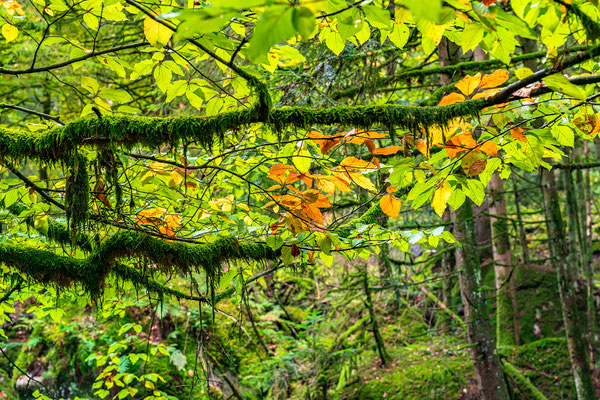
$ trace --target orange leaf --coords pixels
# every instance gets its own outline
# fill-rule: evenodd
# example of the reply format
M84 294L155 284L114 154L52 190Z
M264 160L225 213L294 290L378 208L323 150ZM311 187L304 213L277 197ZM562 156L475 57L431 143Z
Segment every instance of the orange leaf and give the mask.
M386 192L391 194L392 193L396 191L396 187L392 186L390 186L386 188Z
M494 73L483 76L479 85L480 88L491 88L499 86L508 80L509 76L508 71L504 70L496 70Z
M478 175L485 170L487 163L487 159L481 159L476 161L471 165L469 169L468 176L472 177Z
M333 148L337 144L341 142L337 139L331 136L325 135L316 131L312 131L307 134L312 140L318 144L323 155Z
M272 166L269 171L268 176L270 178L281 184L286 183L291 183L299 179L296 175L296 179L290 178L292 179L285 178L284 176L287 171L295 171L294 167L285 164L279 163Z
M374 155L389 155L397 153L399 151L403 150L403 146L392 146L384 148L379 148L371 152Z
M379 161L380 160L376 157L373 157L372 160L373 164L379 169L381 168Z
M384 195L380 200L380 207L384 213L392 218L397 219L401 206L401 200L392 195Z
M510 129L511 136L517 140L519 141L526 142L527 142L526 136L523 134L524 130L523 129L519 127L515 127L515 128Z
M357 169L375 169L376 167L374 164L364 160L360 160L355 157L348 157L346 158L340 162L340 166L348 168Z
M108 198L104 189L104 185L103 181L99 180L96 183L95 187L93 192L96 198L102 202L108 209L112 209L111 204Z
M364 142L367 148L370 153L375 154L374 151L376 151L375 146L375 145L371 139L365 139Z
M498 151L498 146L493 142L489 140L487 140L482 144L478 146L478 150L479 150L488 155L493 157L497 155Z
M468 75L457 83L455 86L465 95L468 96L472 94L478 87L481 80L481 74L477 73L476 75L472 76Z
M306 215L308 217L313 220L317 223L319 224L323 224L323 218L322 214L319 209L315 206L311 204L302 203L301 206L302 209Z
M456 135L446 142L445 147L448 154L451 159L457 155L464 150L469 150L474 148L477 146L477 142L472 137L471 132L463 132L457 135Z
M461 102L465 101L465 97L462 94L458 93L452 93L442 98L438 106L443 106Z

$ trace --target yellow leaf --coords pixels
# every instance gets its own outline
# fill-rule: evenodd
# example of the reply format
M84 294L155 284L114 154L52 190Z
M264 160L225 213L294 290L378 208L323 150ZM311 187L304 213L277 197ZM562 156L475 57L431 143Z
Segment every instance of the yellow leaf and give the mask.
M478 86L481 80L481 74L477 73L476 75L472 76L468 75L456 84L456 88L460 90L464 95L468 96L473 93Z
M504 70L496 70L494 73L485 75L483 76L479 85L480 88L493 88L499 86L508 80L509 76L508 71Z
M465 97L462 95L458 93L452 93L442 98L438 106L443 106L461 102L465 101Z
M183 175L179 172L179 171L175 170L170 173L171 179L168 184L169 187L175 187L182 183L184 179Z
M524 67L515 71L515 73L516 77L520 80L522 80L532 75L533 75L533 71L530 68Z
M18 29L14 26L7 23L7 24L3 25L2 28L2 34L6 40L6 42L10 42L18 37Z
M384 213L392 218L397 219L401 206L401 200L390 194L388 195L384 195L380 200L380 207Z
M363 188L372 192L377 192L377 190L373 183L365 176L359 172L347 172L346 175L350 180L350 181L358 186Z
M481 98L488 98L499 92L500 89L489 89L484 91L483 91L476 94L472 97L473 100Z
M162 24L154 20L151 16L147 16L144 21L144 33L148 41L151 45L155 47L160 48L164 47L170 39L173 33L171 30ZM158 16L161 11L157 9L153 11L154 16Z
M432 202L432 206L437 214L441 217L445 210L446 206L451 194L451 185L445 180L435 191L433 195Z

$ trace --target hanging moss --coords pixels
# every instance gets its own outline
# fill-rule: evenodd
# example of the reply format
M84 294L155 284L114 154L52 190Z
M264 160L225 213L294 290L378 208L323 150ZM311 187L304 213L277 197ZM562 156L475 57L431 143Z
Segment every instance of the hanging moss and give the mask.
M144 287L149 293L154 293L158 295L161 300L165 297L173 297L179 300L185 299L192 300L196 300L197 298L167 287L157 282L146 275L143 274L136 269L119 262L116 262L113 267L111 273L115 275L119 279L133 283L136 288Z
M78 230L84 226L88 218L89 192L89 178L87 168L87 161L83 155L76 153L70 158L69 175L66 180L65 207L66 216L71 234L71 239L74 244L76 242Z
M579 20L585 31L588 40L593 41L597 40L600 36L600 24L594 20L588 15L578 7L575 6L569 2L566 2L561 0L557 0L557 4L558 3L564 6L568 11L567 16L576 16Z
M78 233L75 243L71 243L71 233L66 225L49 218L47 220L47 225L42 227L36 228L33 216L27 216L24 220L25 224L29 227L37 230L39 234L48 238L51 242L61 244L73 244L83 250L88 252L92 250L93 239L83 232ZM18 203L14 203L6 209L13 215L18 216L28 208L23 205Z
M121 163L113 148L102 148L98 155L98 161L97 163L99 168L105 170L105 182L110 182L111 185L114 191L115 199L115 210L118 215L120 215L122 210L122 188L119 182L119 167Z

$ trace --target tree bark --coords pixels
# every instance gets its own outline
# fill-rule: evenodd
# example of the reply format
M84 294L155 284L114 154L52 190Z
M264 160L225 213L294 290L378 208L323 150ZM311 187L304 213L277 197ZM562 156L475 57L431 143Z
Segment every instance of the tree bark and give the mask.
M578 400L590 400L595 399L590 370L587 358L587 341L580 328L580 318L576 302L576 278L577 255L570 253L566 236L553 172L541 167L542 186L546 215L548 235L553 264L556 271L558 287L572 371Z
M481 266L479 257L477 252L472 205L470 201L466 201L463 205L455 214L454 234L457 240L463 245L456 250L456 263L459 270L459 281L464 309L465 321L467 329L467 336L473 362L478 387L482 400L509 400L508 391L500 361L496 351L495 343L490 324L485 292L481 290L482 282Z
M495 216L490 217L492 236L492 248L493 252L496 290L496 298L497 346L520 344L518 324L516 313L517 309L512 256L506 214L506 203L504 193L504 183L497 172L492 175L490 182L491 196L490 213Z

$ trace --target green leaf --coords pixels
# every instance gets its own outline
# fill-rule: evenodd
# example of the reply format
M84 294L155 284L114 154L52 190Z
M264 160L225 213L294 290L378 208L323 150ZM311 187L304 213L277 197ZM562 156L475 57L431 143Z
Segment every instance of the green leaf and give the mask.
M98 95L103 98L112 100L116 101L120 103L125 103L133 100L132 96L124 90L120 89L115 89L105 88L100 91Z
M306 7L302 7L298 8L294 8L292 18L294 26L298 33L302 36L304 40L308 40L313 32L316 24L316 20L315 17L310 9Z
M556 125L552 127L551 132L554 137L561 145L573 147L574 145L574 131L571 127L564 125Z
M182 371L185 367L187 364L187 360L185 354L184 354L179 350L175 350L170 356L170 360L172 364L176 367L178 371Z
M391 17L389 11L386 9L381 8L374 5L369 5L362 8L368 21L372 26L377 28L384 29L389 28L392 23Z
M296 30L293 21L294 8L287 5L272 5L267 8L256 24L254 30L247 52L247 55L250 61L255 62L266 63L266 55L272 46L285 41L296 34Z
M442 0L409 0L405 2L406 7L411 11L415 18L429 20L430 22L437 23L441 22L440 20L442 8Z
M284 242L284 241L281 235L271 235L266 238L266 243L272 250L276 250L283 246Z
M561 73L557 73L543 78L543 82L551 89L579 100L586 101L586 94L584 89L573 84L563 75Z
M153 74L157 85L161 90L162 92L166 93L169 86L171 82L172 77L172 73L170 69L165 66L161 64L156 67Z

